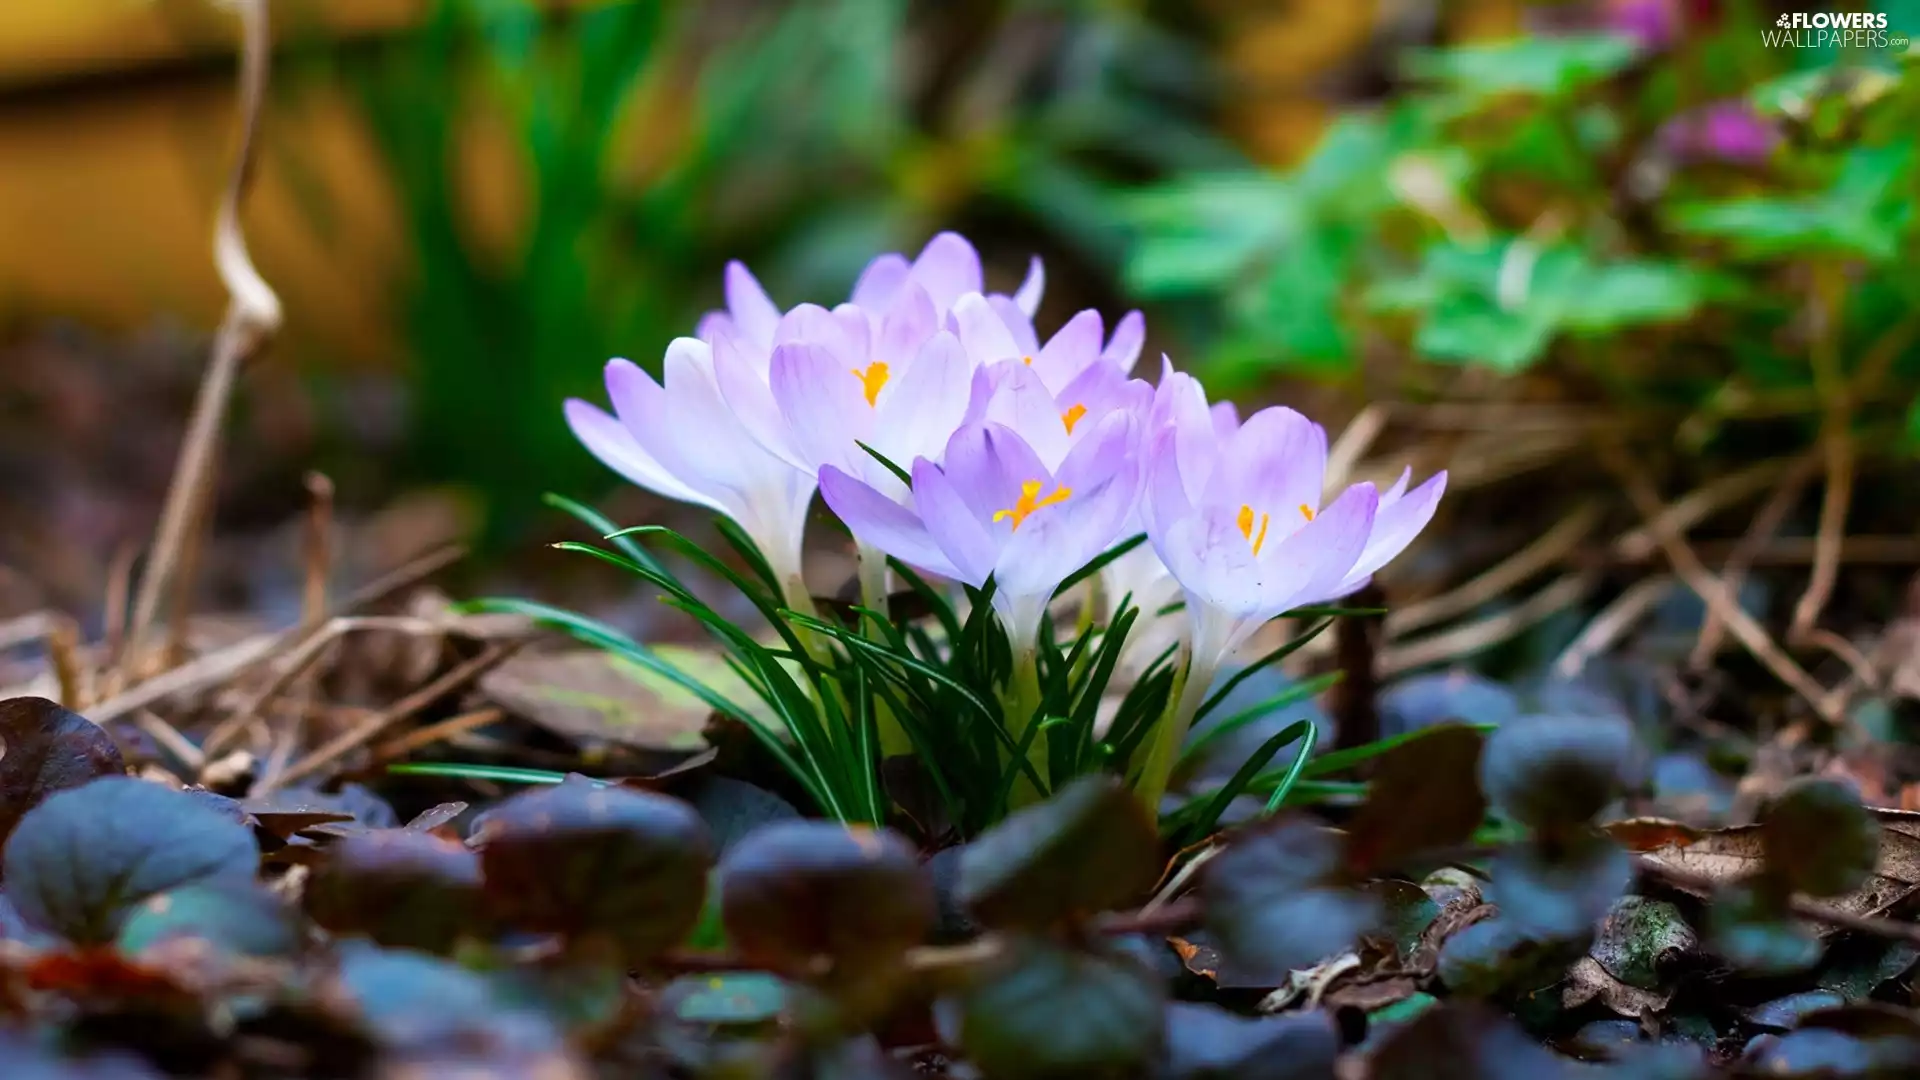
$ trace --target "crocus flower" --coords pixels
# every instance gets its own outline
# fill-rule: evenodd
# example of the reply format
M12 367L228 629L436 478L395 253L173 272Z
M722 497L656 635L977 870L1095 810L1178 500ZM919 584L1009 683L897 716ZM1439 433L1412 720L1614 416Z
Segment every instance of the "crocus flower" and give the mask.
M1036 450L1008 426L989 422L965 425L947 443L944 466L921 457L912 464L912 489L905 505L831 464L819 473L824 499L856 537L921 570L979 587L994 578L993 603L1017 650L1032 652L1048 601L1065 578L1113 545L1139 494L1141 474L1135 447L1138 420L1131 412L1111 413L1053 469L1043 462Z
M1150 442L1145 514L1150 542L1185 594L1190 631L1184 689L1156 734L1136 788L1150 807L1157 807L1179 748L1223 658L1267 621L1291 609L1348 595L1410 543L1431 517L1446 483L1444 471L1409 493L1405 478L1384 496L1370 483L1353 484L1329 503L1323 503L1328 449L1325 431L1294 410L1278 407L1261 410L1222 438L1215 417L1195 391L1167 402L1166 421Z
M1118 410L1144 416L1154 392L1144 380L1128 379L1116 365L1094 362L1056 391L1050 389L1035 365L1006 361L979 368L973 374L966 421L1000 423L1018 432L1050 469L1059 466L1073 446L1093 432L1106 416Z
M1042 346L1031 324L1012 303L1004 297L964 296L955 303L949 320L968 353L983 365L1015 361L1033 368L1051 392L1060 393L1092 366L1105 364L1124 377L1135 365L1144 341L1144 319L1137 310L1120 319L1110 340L1103 337L1103 323L1099 312L1090 309L1075 315Z
M786 587L790 604L807 596L800 575L802 538L807 510L817 486L814 476L796 469L756 441L724 399L715 378L711 345L696 339L682 337L669 344L663 366L664 386L626 359L613 359L606 367L605 380L614 415L577 398L565 402L565 415L574 434L596 457L629 480L667 498L704 506L732 519L752 539Z
M1431 518L1445 485L1444 471L1409 493L1406 476L1384 495L1370 483L1358 483L1323 505L1328 440L1323 429L1292 409L1273 407L1256 413L1224 439L1216 436L1211 414L1200 421L1178 415L1154 437L1145 509L1149 537L1164 564L1183 587L1192 624L1192 651L1195 670L1209 670L1264 622L1292 608L1332 600L1355 591L1412 541Z

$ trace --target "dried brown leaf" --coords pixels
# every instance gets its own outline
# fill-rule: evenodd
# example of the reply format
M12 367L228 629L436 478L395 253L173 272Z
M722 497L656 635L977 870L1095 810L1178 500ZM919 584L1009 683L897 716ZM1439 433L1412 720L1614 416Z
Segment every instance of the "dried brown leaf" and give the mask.
M1573 965L1562 985L1562 1005L1571 1009L1598 999L1605 1007L1622 1016L1635 1019L1664 1011L1672 997L1671 992L1657 992L1631 986L1614 977L1590 955L1583 957Z
M1618 842L1654 864L1723 884L1758 873L1764 866L1760 826L1752 825L1704 831L1665 819L1637 818L1607 824L1604 828ZM1881 825L1880 851L1876 871L1861 888L1830 901L1835 908L1855 915L1878 915L1920 891L1920 812L1878 808L1868 808ZM1836 932L1830 925L1818 928L1823 936Z

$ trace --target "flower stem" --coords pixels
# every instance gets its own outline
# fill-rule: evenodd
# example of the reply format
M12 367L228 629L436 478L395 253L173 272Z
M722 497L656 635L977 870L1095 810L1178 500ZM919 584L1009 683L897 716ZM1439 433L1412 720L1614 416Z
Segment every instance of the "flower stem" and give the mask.
M1037 653L1032 647L1016 651L1013 660L1013 673L1005 704L1006 714L1010 722L1009 733L1016 745L1024 741L1030 728L1042 720L1038 715L1042 698L1037 665ZM1042 793L1023 772L1014 784L1010 808L1014 809L1040 801ZM1048 757L1044 734L1037 734L1031 742L1027 754L1028 761L1044 782L1048 779Z
M1178 755L1195 715L1204 701L1217 672L1218 660L1201 663L1190 650L1188 661L1176 675L1170 694L1166 713L1160 719L1153 734L1148 757L1137 776L1134 785L1136 793L1157 819Z
M881 550L861 543L856 551L861 605L883 617L889 617L886 556ZM885 701L875 700L874 712L881 756L885 757L914 753L914 747L899 719L894 716ZM863 635L876 642L884 643L885 637L871 621L863 618L861 622Z

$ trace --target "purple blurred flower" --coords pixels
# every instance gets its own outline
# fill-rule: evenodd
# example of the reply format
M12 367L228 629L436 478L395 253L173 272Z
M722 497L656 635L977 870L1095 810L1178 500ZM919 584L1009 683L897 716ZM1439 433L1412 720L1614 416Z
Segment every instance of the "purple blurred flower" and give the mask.
M596 457L630 481L665 497L707 507L734 520L760 549L792 597L805 594L800 578L802 536L808 508L816 488L815 478L762 448L724 399L715 378L712 347L694 338L679 338L668 346L663 366L664 386L626 359L614 359L606 365L605 380L614 415L577 398L565 402L565 415L574 434Z
M1636 39L1645 52L1658 52L1670 46L1681 33L1686 19L1679 0L1605 0L1600 17L1602 25L1613 32Z
M906 505L830 464L819 473L823 498L860 541L930 573L982 587L991 575L996 583L993 604L1017 649L1032 651L1046 606L1062 580L1114 544L1140 493L1141 473L1135 447L1139 418L1125 410L1110 413L1054 467L1049 467L1031 445L1010 427L990 422L964 425L946 446L944 467L922 457L912 464L913 485Z
M1772 154L1782 138L1776 127L1747 103L1737 99L1712 103L1674 118L1663 127L1659 135L1660 145L1669 153L1686 160L1714 160L1739 165L1762 165Z

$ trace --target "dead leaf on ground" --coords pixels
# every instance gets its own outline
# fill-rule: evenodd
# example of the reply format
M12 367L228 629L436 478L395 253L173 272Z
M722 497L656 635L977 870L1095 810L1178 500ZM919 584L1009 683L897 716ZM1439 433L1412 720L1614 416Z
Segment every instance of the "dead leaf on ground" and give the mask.
M1763 868L1761 830L1758 824L1705 831L1664 819L1638 818L1610 823L1604 827L1615 840L1653 863L1724 884L1754 875ZM1881 845L1875 873L1860 889L1827 902L1847 912L1860 915L1879 914L1920 891L1920 812L1868 807L1881 826ZM1823 924L1815 929L1823 936L1831 936L1837 929Z
M1573 965L1562 985L1562 1006L1575 1008L1596 1000L1618 1015L1633 1019L1663 1012L1671 1000L1672 993L1647 990L1631 986L1614 977L1590 955L1583 957Z
M702 699L632 661L601 650L581 649L558 652L520 653L480 679L480 692L506 709L575 742L587 745L611 743L649 752L695 753L708 748L703 729L712 710ZM718 655L683 647L659 646L655 653L751 714L761 702Z
M44 698L24 697L0 701L0 845L4 843L22 816L53 792L82 785L98 777L125 773L125 765L112 739L91 721Z

